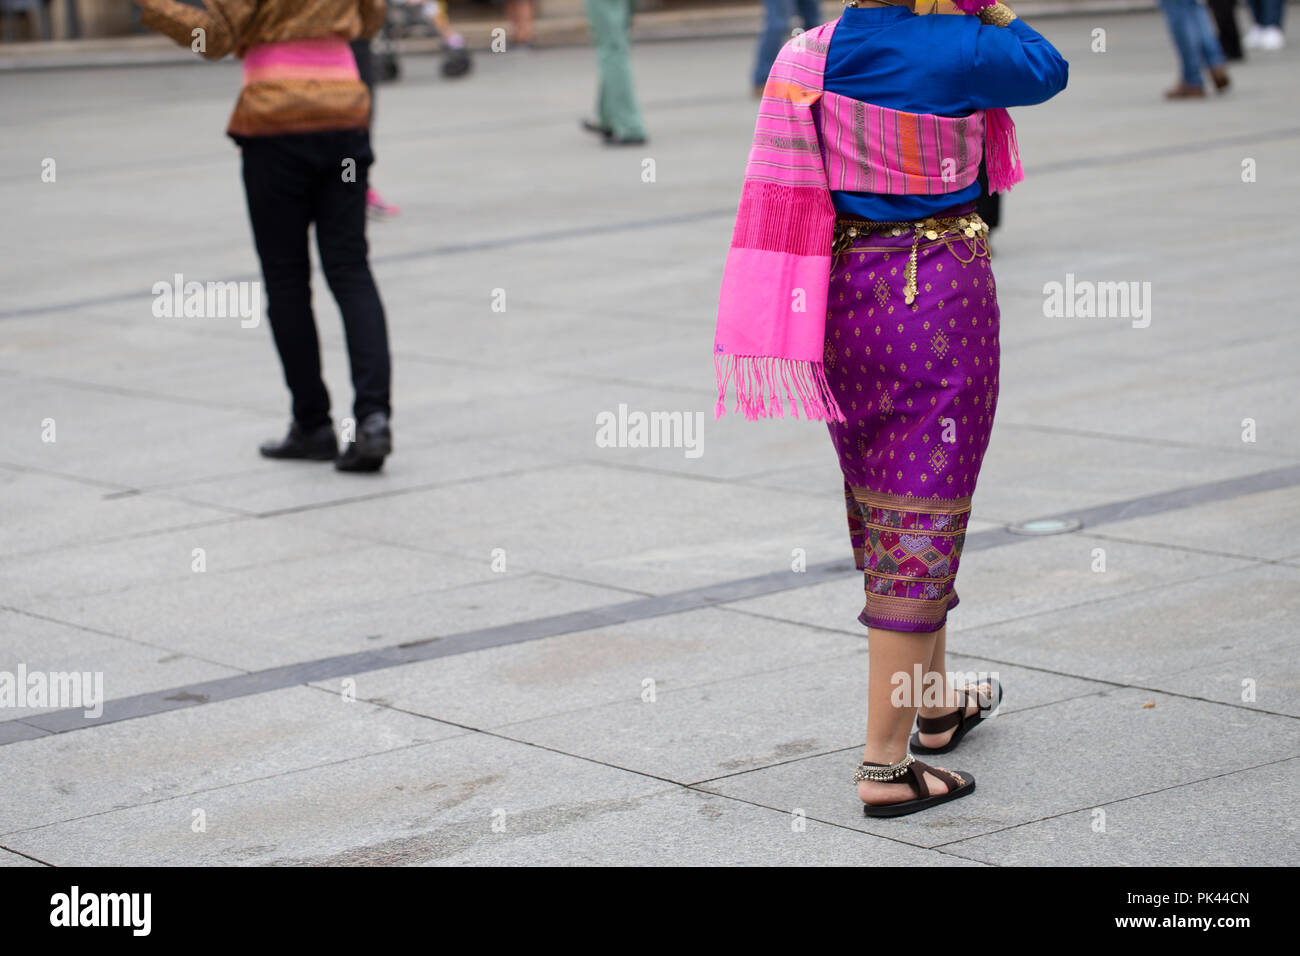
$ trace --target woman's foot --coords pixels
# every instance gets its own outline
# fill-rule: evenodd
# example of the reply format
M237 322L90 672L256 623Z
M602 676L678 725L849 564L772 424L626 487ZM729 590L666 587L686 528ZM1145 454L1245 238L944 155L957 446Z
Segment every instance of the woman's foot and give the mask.
M387 202L383 198L374 188L368 188L366 196L367 213L373 218L383 219L396 217L401 212L397 206Z
M893 765L864 761L853 776L858 785L858 795L864 806L864 815L877 817L905 815L965 796L974 791L975 779L967 774L925 764L909 754Z
M918 713L918 731L913 740L913 746L921 752L942 751L949 746L962 726L986 711L992 712L1001 701L1001 686L992 680L965 686L956 690L950 690L949 706L945 708L919 708ZM938 721L939 726L930 723ZM961 718L956 716L960 710Z
M1180 81L1176 86L1169 90L1164 94L1166 99L1172 100L1189 99L1203 99L1205 96L1205 90L1203 86L1196 86Z
M863 803L870 806L884 806L917 798L917 793L914 785L895 782L885 783L863 780L858 783L858 796ZM942 768L934 768L924 772L924 779L931 795L946 794L951 789L949 781L935 772Z
M580 121L581 128L588 132L596 134L608 139L613 136L613 129L605 125L598 120L584 117Z

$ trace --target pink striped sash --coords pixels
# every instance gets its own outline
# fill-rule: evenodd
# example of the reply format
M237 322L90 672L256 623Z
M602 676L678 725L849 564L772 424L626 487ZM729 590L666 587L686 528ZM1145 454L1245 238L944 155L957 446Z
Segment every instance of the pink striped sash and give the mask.
M348 42L337 36L328 36L268 43L250 47L243 57L243 82L246 86L254 83L305 79L331 81L360 80L354 56Z
M800 35L782 48L765 86L722 281L714 348L718 392L714 415L723 416L729 391L734 388L737 409L749 419L803 414L814 420L846 420L826 379L823 362L828 289L836 215L831 190L891 195L955 193L975 181L987 127L990 142L989 171L992 188L1004 188L1020 176L1011 122L1002 109L953 118L891 110L824 91L826 56L838 19Z
M829 92L823 92L819 114L821 139L825 147L826 173L830 189L891 195L910 194L943 194L963 189L977 179L985 128L983 112L955 118L898 111Z
M812 420L845 420L825 378L822 360L835 211L831 202L812 107L822 95L827 51L837 20L802 34L783 47L766 83L746 171L739 209L723 277L714 350L718 387L715 415L723 415L729 386L734 386L737 407L748 419L802 413Z

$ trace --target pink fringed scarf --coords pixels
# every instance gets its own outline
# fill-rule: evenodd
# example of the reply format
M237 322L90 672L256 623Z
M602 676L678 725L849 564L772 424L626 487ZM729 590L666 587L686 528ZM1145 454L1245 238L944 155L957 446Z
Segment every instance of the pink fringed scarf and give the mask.
M838 19L800 35L781 50L766 84L747 167L736 222L723 276L714 349L718 394L714 417L725 415L728 386L734 382L737 409L749 420L784 416L787 401L792 415L813 420L846 421L824 375L825 322L835 217L813 106L823 98L826 56ZM991 190L1003 191L1022 178L1012 122L1004 110L988 110L984 118L985 151ZM900 185L881 190L888 193L929 192L904 178ZM950 185L949 192L962 188L974 179L973 170ZM933 164L941 154L932 150L928 161ZM934 136L951 135L936 125Z
M1003 192L1024 179L1024 174L1020 161L1014 124L1007 110L1003 108L992 108L985 111L986 134L985 145L985 158L990 192ZM982 9L996 5L997 0L953 0L954 6L968 14L977 16Z
M729 381L735 383L737 408L748 419L783 417L785 400L796 418L801 404L808 419L845 421L824 374L822 362L827 295L835 217L812 108L822 95L826 55L837 20L801 34L780 51L764 90L732 240L724 270L714 350L718 389L715 417L723 416Z

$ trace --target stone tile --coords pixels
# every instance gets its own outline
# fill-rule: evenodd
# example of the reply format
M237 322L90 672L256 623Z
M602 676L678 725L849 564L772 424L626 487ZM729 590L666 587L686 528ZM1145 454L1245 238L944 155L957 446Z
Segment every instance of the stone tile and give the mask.
M510 645L374 672L358 679L357 696L416 713L468 726L501 728L542 716L569 715L578 720L602 705L640 704L645 693L672 695L741 675L768 672L827 658L853 660L863 646L862 638L791 626L716 609L704 609ZM491 685L495 692L484 696L481 688Z
M121 485L90 483L32 471L0 467L0 502L4 503L0 516L6 532L5 555L27 555L56 548L85 546L108 541L120 541L160 530L213 525L230 520L230 512L200 505L127 493ZM58 507L50 506L57 499Z
M39 867L44 865L19 854L0 848L0 867Z
M404 746L352 759L341 753L311 768L173 796L4 836L6 845L61 865L405 865L438 863L500 845L515 847L540 834L555 834L560 842L542 848L545 857L516 856L515 864L563 863L563 842L586 847L599 819L613 813L624 819L652 795L671 789L661 781L496 738L466 735L421 746ZM191 822L194 809L205 810L207 831L193 833Z
M523 485L514 477L487 478L475 484L424 491L375 502L361 501L338 513L296 515L291 519L312 528L327 522L332 529L417 548L428 542L477 560L497 548L505 549L510 567L525 571L557 569L590 583L660 593L790 568L791 550L809 540L808 528L840 528L844 520L842 501L815 501L768 490L581 465L562 470L538 472ZM718 539L718 521L748 526L755 513L780 514L780 521L765 527L759 540ZM525 496L506 522L498 517L503 501L510 501Z
M82 396L92 407L100 395L129 395L213 408L240 409L256 413L286 414L286 393L278 363L265 328L242 329L238 319L160 319L151 315L153 297L148 286L118 307L89 305L59 312L58 334L52 334L50 316L41 313L6 319L7 350L0 350L0 380L23 390L52 386Z
M600 816L578 833L548 831L522 836L508 844L477 845L438 862L446 865L509 866L546 861L581 866L660 866L670 860L674 866L940 866L971 865L968 860L826 825L791 812L776 811L692 790L674 790L645 797L634 807Z
M5 777L7 798L0 808L0 844L25 853L53 827L75 824L92 833L99 829L105 812L172 801L183 808L174 824L188 835L191 808L205 806L197 795L256 780L274 781L295 770L332 767L340 760L392 751L401 754L414 745L459 735L459 728L358 702L346 703L341 696L302 686L37 739L0 746L0 772ZM62 856L49 862L91 864L92 856ZM111 855L113 839L102 850Z
M818 819L887 836L919 846L934 847L1188 783L1215 777L1300 753L1295 740L1293 720L1221 705L1132 689L1099 692L997 717L995 723L965 739L960 751L928 762L973 773L978 783L974 794L927 812L895 819L863 818L849 776L860 755L856 748L777 764L711 781L703 788L768 806L785 806L797 802Z
M415 642L422 642L464 632L528 622L540 617L591 610L625 602L636 595L540 574L508 573L460 585L417 592L408 595L370 600L338 608L326 617L311 609L294 611L267 621L261 632L268 646L276 647L276 655L309 661L322 656ZM454 658L440 658L430 667L436 672L455 667ZM369 687L370 676L356 678ZM481 688L474 692L482 700Z
M972 634L1022 619L1025 632L1041 632L1044 614L1055 620L1086 613L1091 620L1093 606L1127 596L1134 598L1126 607L1150 598L1151 589L1252 567L1248 561L1165 549L1078 533L1054 536L1012 538L1010 545L964 552L955 586L962 603L949 614L950 647L964 649ZM738 609L826 627L863 630L856 620L864 602L861 573L846 570L845 579L735 603ZM1105 549L1105 571L1093 571L1095 548Z
M961 632L960 648L965 652L1091 679L1169 690L1199 689L1214 698L1240 704L1241 678L1255 677L1278 692L1274 679L1286 682L1296 663L1292 620L1300 603L1295 567L1260 565L1222 571L1080 607L999 622ZM1209 687L1215 673L1229 674L1238 671L1230 686ZM1288 687L1283 698L1269 698L1285 709L1293 696ZM1262 661L1271 655L1274 665ZM1191 675L1204 668L1199 678Z
M0 391L10 411L0 429L6 461L19 467L57 473L65 476L130 488L166 481L187 480L231 471L232 450L240 448L240 468L251 457L260 416L163 399L57 386L44 382L26 383L19 389L9 380ZM54 420L56 441L42 441L43 421Z
M1293 792L1300 783L1300 759L1294 758L1104 804L1102 818L1095 809L1086 809L944 846L945 852L1010 866L1295 866L1300 863L1300 831L1292 801L1278 795Z
M867 658L865 644L856 652L659 693L653 703L635 698L492 728L498 733L686 784L827 755L845 767L831 774L837 782L846 780L859 760L853 758L865 732ZM1048 703L1101 692L1103 687L1082 681L954 656L948 667L955 669L998 672L1009 697L996 722L1015 709L1040 708ZM852 798L852 787L842 789Z
M349 540L329 533L271 521L227 519L217 523L176 530L161 529L129 538L98 543L94 539L28 554L0 558L0 584L10 604L40 612L49 602L98 596L110 596L136 588L154 586L183 588L197 577L195 549L202 549L203 573L217 577L241 571L253 571L346 548Z
M1173 546L1200 549L1219 555L1226 554L1273 560L1285 560L1294 553L1296 546L1295 528L1300 521L1300 490L1293 487L1238 496L1227 503L1213 503L1109 524L1100 530L1115 537L1154 541Z
M275 562L213 573L216 555L210 555L209 571L182 579L167 579L107 593L42 601L41 611L64 621L98 627L148 643L247 670L258 670L297 661L358 649L369 636L383 634L387 619L386 604L492 578L487 560L474 562L381 545L348 545L342 542L333 551L288 557ZM284 644L273 640L285 628L299 638ZM323 622L342 614L346 623L332 629ZM309 638L324 632L330 640L313 642Z
M35 672L91 674L90 684L79 693L101 694L98 702L237 674L237 670L194 657L28 615L0 608L0 670L16 677L20 664L29 676ZM89 703L93 709L94 700L83 697L77 701L56 700L46 706L0 707L0 721L15 720L38 713Z
M1278 714L1300 717L1300 648L1293 639L1271 634L1267 640L1260 643L1269 649L1257 653L1239 652L1209 664L1182 669L1174 668L1159 673L1145 684L1173 693Z
M1209 454L1202 448L1126 442L1065 432L1057 433L1031 428L1005 427L998 423L995 427L972 506L972 515L1004 523L1028 520L1206 483L1254 474L1276 468L1286 461L1223 453ZM1181 521L1180 514L1160 516L1164 521Z
M365 501L383 503L396 496L431 487L446 487L452 490L468 482L501 475L519 476L544 465L547 459L536 453L495 443L425 440L412 443L394 422L394 453L377 474L340 474L329 463L256 461L247 470L176 483L154 491L153 495L261 516L311 509L325 509L320 525L327 529L338 508Z

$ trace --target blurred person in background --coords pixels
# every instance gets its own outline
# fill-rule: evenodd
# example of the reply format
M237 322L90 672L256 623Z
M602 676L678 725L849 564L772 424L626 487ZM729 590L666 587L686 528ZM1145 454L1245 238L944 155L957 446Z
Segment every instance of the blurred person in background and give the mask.
M796 8L805 30L809 30L823 22L820 9L820 0L764 0L764 27L759 36L752 82L755 97L761 97L771 68L781 48L790 38L789 25Z
M1255 23L1248 31L1244 41L1246 48L1266 51L1279 51L1286 45L1282 28L1285 4L1283 0L1248 0Z
M463 37L453 28L443 0L400 0L392 9L384 30L385 37L394 38L399 35L408 35L417 27L441 39L444 47L444 55L441 71L445 77L458 77L467 74L471 70L472 62L468 47Z
M372 146L374 137L374 123L377 106L374 59L372 53L370 36L354 40L350 45L357 64L358 72L370 95L370 109L368 129L370 133ZM374 186L367 186L366 203L367 211L372 217L382 219L395 217L400 214L400 209L396 205L386 202Z
M1215 26L1222 49L1227 61L1240 61L1244 59L1242 39L1238 29L1235 17L1236 0L1206 0L1214 18Z
M607 145L640 145L647 141L639 105L636 98L630 60L630 31L635 0L584 0L598 63L599 79L595 118L581 120L584 129L602 136Z
M1231 84L1226 69L1226 58L1211 24L1207 8L1198 0L1159 0L1181 65L1181 76L1179 82L1164 94L1167 99L1174 100L1204 98L1206 94L1202 70L1208 70L1216 89L1222 93Z
M135 0L142 9L142 24L213 60L232 53L243 61L243 84L226 132L240 145L246 198L267 295L270 325L292 399L292 421L285 438L264 443L260 453L267 458L333 461L339 471L378 472L391 449L390 360L385 313L369 267L365 230L368 170L373 160L369 139L370 98L349 43L376 34L384 17L384 0L205 0L201 10L170 0ZM331 416L330 398L322 377L319 341L311 304L309 232L313 223L325 278L342 314L355 394L355 433L340 455Z
M534 0L505 0L505 7L509 30L509 48L524 49L535 49L535 40L534 23L536 15L536 8Z
M444 4L441 0L407 0L408 5L420 7L424 17L450 50L461 50L465 48L465 42L462 36L453 29Z

